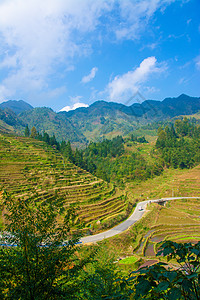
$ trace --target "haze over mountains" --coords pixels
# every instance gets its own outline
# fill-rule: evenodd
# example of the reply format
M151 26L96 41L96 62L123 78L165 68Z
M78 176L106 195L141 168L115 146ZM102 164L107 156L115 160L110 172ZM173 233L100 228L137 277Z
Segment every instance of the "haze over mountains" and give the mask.
M15 114L19 114L23 112L24 111L26 111L34 108L29 104L26 102L22 100L8 100L8 101L1 103L0 106L1 109L5 109L8 108L12 110Z
M91 140L97 140L106 137L112 137L116 135L126 135L141 125L158 121L162 121L176 116L196 114L200 109L200 97L191 97L183 94L176 98L167 98L162 101L148 100L141 103L134 103L129 106L122 104L100 100L95 102L87 108L80 108L67 112L54 112L51 108L43 107L34 108L30 105L22 100L18 101L12 100L7 101L0 104L0 114L1 126L11 126L16 130L22 131L27 123L30 128L34 125L39 132L46 131L50 136L54 134L59 141L64 140L70 140L73 144L77 146L85 144Z

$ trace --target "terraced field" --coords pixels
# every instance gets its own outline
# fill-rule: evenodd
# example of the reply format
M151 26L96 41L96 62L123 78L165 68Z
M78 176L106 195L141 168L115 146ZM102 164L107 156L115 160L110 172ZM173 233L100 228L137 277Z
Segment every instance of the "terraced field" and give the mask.
M5 135L0 134L0 188L6 190L14 197L30 197L37 194L35 201L44 201L47 199L55 198L63 199L64 205L75 204L79 219L83 229L94 231L99 231L110 226L126 217L132 207L128 200L126 193L116 188L112 185L97 178L67 161L62 157L60 153L43 142L28 138Z
M157 204L152 204L157 206L157 212L154 220L154 224L152 225L150 230L145 236L143 240L143 245L137 253L142 255L147 258L151 258L155 255L157 247L159 242L165 240L171 240L177 242L196 242L200 240L200 199L183 199L172 201L167 203L165 207L161 206Z
M119 235L110 238L106 241L102 241L102 244L107 246L110 250L114 249L114 253L118 255L120 268L127 274L139 267L153 264L159 261L156 255L157 249L159 245L158 243L165 240L171 240L177 242L195 242L200 241L200 199L194 198L192 199L187 199L173 200L168 202L167 201L165 207L157 203L151 203L147 208L147 210L142 219L129 228L124 232ZM199 167L189 171L183 175L187 179L193 172L194 175ZM185 183L185 188L188 188L186 179ZM194 196L193 191L191 188L191 196ZM182 174L180 179L183 179Z

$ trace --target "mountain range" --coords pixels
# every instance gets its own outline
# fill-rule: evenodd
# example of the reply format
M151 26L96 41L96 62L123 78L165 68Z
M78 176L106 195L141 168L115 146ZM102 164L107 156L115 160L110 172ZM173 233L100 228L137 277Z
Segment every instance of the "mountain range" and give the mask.
M88 143L88 141L97 140L104 138L109 138L118 135L126 135L135 130L139 126L158 121L163 121L177 116L194 114L200 111L200 97L193 97L183 94L176 98L167 98L162 101L148 100L138 103L134 103L130 106L113 102L108 102L101 100L95 102L87 108L80 108L67 112L54 112L51 108L41 107L34 108L29 104L23 101L10 100L0 104L0 113L1 127L9 125L13 127L15 131L23 131L27 123L30 128L34 125L39 132L45 131L50 135L54 134L59 141L64 140L70 140L76 146L80 146Z
M5 109L7 108L11 110L17 115L23 112L24 111L26 111L34 108L29 104L26 102L22 100L17 100L19 101L13 100L8 100L8 101L1 103L0 102L0 107L1 109Z

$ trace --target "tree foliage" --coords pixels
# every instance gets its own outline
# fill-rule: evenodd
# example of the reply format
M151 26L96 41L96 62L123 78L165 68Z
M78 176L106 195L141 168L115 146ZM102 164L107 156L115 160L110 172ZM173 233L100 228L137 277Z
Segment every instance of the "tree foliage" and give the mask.
M133 135L135 134L131 134L129 140L134 142L143 143L148 143L148 142L144 136L140 137L137 137Z
M74 223L75 214L74 209L70 207L64 210L61 199L38 202L35 199L37 195L27 198L12 199L8 194L4 193L4 199L1 206L5 213L6 227L1 239L0 256L0 271L1 275L0 286L1 299L61 299L69 293L71 296L78 288L78 282L76 279L79 269L83 267L84 262L79 260L75 254L76 248L76 244L79 239L78 235L75 235L70 231ZM62 222L58 222L58 217L64 214Z
M158 138L156 143L156 147L159 151L165 164L167 167L171 166L175 168L189 168L200 162L200 126L196 126L195 124L189 122L189 121L186 117L182 120L176 120L175 125L167 126L163 129L160 127L158 130Z
M28 125L26 125L24 133L25 137L29 137L30 135L30 131Z
M156 151L149 153L151 159L147 159L138 151L127 152L124 147L125 141L120 135L110 140L106 139L101 142L92 142L84 149L79 149L73 150L69 141L68 142L62 141L61 143L57 142L54 134L51 138L45 131L43 134L36 134L36 138L44 141L61 152L64 157L81 168L104 180L122 185L127 181L144 180L161 174L164 166L178 168L188 168L193 167L196 163L200 162L200 126L190 122L186 117L182 120L176 120L174 125L169 123L165 128L159 127L158 130L158 138L155 147ZM132 134L128 139L128 141L140 143L147 143L146 139L143 137L136 137Z
M149 267L142 268L135 272L133 271L129 280L134 286L133 299L163 299L176 300L180 299L191 300L195 300L200 299L200 241L196 244L188 243L178 243L170 241L161 242L161 245L158 251L157 256L167 257L167 261L173 260L173 267L169 267L167 263L160 262Z
M31 132L30 137L32 138L36 138L38 134L36 128L34 126L31 128Z
M92 142L84 149L80 149L72 150L70 141L67 142L63 141L61 143L57 142L55 136L51 137L44 131L42 135L37 133L36 138L47 143L61 152L63 156L67 158L71 162L83 169L104 180L110 182L114 182L121 185L130 180L145 180L153 176L158 175L164 170L161 161L157 159L152 163L147 162L141 154L137 152L127 154L124 147L125 141L120 135L110 140L106 139L101 142ZM132 138L139 143L146 143L146 138L142 137L140 138Z
M107 251L97 246L83 247L77 245L80 236L74 231L75 215L74 207L64 208L62 199L52 200L47 200L38 202L36 194L28 198L21 197L13 199L5 191L1 206L5 219L5 229L0 240L0 299L25 299L29 300L56 299L77 299L81 300L90 299L106 299L125 292L115 280L119 277L119 273L114 263L114 258Z

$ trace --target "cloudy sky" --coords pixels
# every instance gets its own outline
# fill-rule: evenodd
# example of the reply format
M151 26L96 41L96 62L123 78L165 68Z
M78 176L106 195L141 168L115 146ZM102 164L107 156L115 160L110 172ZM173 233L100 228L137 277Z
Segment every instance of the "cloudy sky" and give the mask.
M128 104L131 96L132 102L139 101L134 96L139 91L143 99L150 99L161 100L167 97L177 96L183 93L193 96L200 96L200 0L194 0L41 0L0 0L0 102L11 99L24 100L34 106L48 106L59 112L64 106L67 110L89 105L95 101L101 99Z

